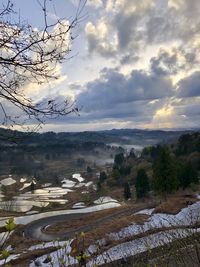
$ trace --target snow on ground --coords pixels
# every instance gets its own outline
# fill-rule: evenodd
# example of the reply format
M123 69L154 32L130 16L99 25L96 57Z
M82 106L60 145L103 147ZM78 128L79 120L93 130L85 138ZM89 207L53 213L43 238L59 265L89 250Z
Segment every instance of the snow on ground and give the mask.
M57 247L66 246L70 246L70 241L52 241L50 242L45 242L41 244L34 245L28 248L30 249L27 250L33 251L39 249L43 249L51 247Z
M33 206L46 206L47 204L42 205L44 202L47 203L53 202L63 204L67 203L69 201L66 199L62 199L60 198L70 192L75 191L70 188L80 188L84 186L88 187L94 184L91 181L86 183L82 182L85 180L79 173L72 174L72 178L77 180L77 182L69 179L63 179L61 187L51 187L51 183L46 183L42 185L40 189L36 189L32 192L29 191L13 197L13 200L8 202L3 202L0 209L12 210L13 211L25 212L30 211ZM23 177L19 180L22 185L22 187L18 190L21 191L31 186L32 183L36 184L35 178L30 182L27 181L27 178ZM0 185L9 185L17 182L9 174L9 177L1 181L0 180ZM0 194L0 201L5 196ZM12 201L12 206L15 205L12 208L10 204ZM83 208L83 206L77 207L75 208ZM36 202L36 205L33 204L33 201ZM39 205L39 201L41 204Z
M85 208L86 208L85 203L84 202L80 202L75 204L72 206L72 209Z
M112 247L106 251L94 258L89 262L87 263L87 267L91 267L107 263L124 258L138 254L166 244L171 242L177 239L183 238L189 236L198 231L200 231L200 229L177 229L173 230L169 230L164 232L160 232L128 242L123 243ZM66 254L71 252L70 241L66 242L67 241L61 241L59 242L50 242L30 247L29 250L41 249L42 248L55 247L64 246L64 248L58 250L50 254L53 260L54 266L58 266L58 254L60 258L64 258L65 266L76 263L75 259L71 257L66 257ZM44 255L36 259L37 263L32 262L28 267L35 267L39 265L35 265L38 263L42 264L40 266L51 266L49 263L45 264L44 261L48 255ZM95 245L91 245L88 249L88 255L92 256L98 249Z
M0 181L1 184L5 186L11 185L15 183L16 183L16 179L15 181L12 177L7 177L9 178L6 178Z
M33 206L38 207L44 207L48 206L49 203L47 202L32 201L22 200L13 200L9 201L4 201L0 203L0 209L5 210L19 212L26 212L31 210Z
M41 186L42 188L49 187L53 184L51 183L46 183Z
M27 215L38 214L39 212L40 211L35 211L34 210L26 212Z
M0 190L0 200L1 202L4 197L4 193L3 195L1 192Z
M21 191L26 188L30 186L31 185L31 181L30 183L24 183L23 187L18 190Z
M54 196L59 194L60 195L64 195L68 193L68 192L72 192L74 191L70 189L66 189L59 187L49 187L41 189L34 190L34 191L33 195L37 195L35 194L42 195L47 195L48 197L52 195Z
M58 203L62 205L68 203L68 200L66 199L48 199L47 201L50 203ZM44 201L45 201L45 200L44 199Z
M104 196L102 197L101 197L93 202L95 203L93 204L99 204L113 202L118 202L118 201L114 199L109 196Z
M151 209L145 209L138 212L134 213L134 215L140 214L147 215L152 215L152 214L155 209L153 208Z
M82 191L81 194L89 194L89 191Z
M15 217L15 223L25 225L36 220L42 219L43 218L47 218L53 216L63 215L72 214L79 214L90 213L102 210L113 208L121 206L119 203L111 202L113 203L106 203L94 206L88 207L83 209L65 210L61 210L48 212L31 215L25 216ZM6 219L2 219L1 221L0 219L0 227L5 225Z
M91 266L104 264L110 262L131 256L141 253L146 251L163 245L171 242L177 239L189 236L198 230L192 229L177 229L175 230L171 230L157 233L141 238L128 242L127 242L114 246L92 260L87 264L88 267Z
M6 260L6 263L5 260L0 260L0 266L5 266L6 264L7 263L8 263L12 260L16 259L21 255L19 254L13 254L9 256Z
M38 189L34 190L34 192L30 192L23 193L18 196L13 197L13 200L9 201L5 201L0 203L0 209L13 211L22 212L26 212L31 210L33 206L40 207L46 207L50 202L52 203L56 203L65 204L69 201L66 199L61 199L61 197L65 195L69 192L72 192L73 190L65 188L57 187L46 187L48 188ZM32 183L24 183L25 187L30 185Z
M72 178L78 180L80 183L84 181L85 180L82 176L81 178L81 174L77 173L75 174L74 175L73 173Z
M137 224L133 223L133 224L123 229L117 233L112 234L113 238L117 239L121 239L127 237L136 235L147 231L153 229L167 227L184 225L183 226L191 225L195 224L196 221L200 219L200 201L186 207L182 209L179 213L175 215L158 213L159 214L152 214L152 216L142 225ZM152 210L146 211L148 210L144 210L140 213L147 211L145 212L148 213L152 212Z
M87 187L89 187L94 184L93 183L91 180L90 182L88 182L84 185Z
M85 183L79 183L75 185L75 188L79 188L85 186Z
M29 266L30 267L35 267L39 266L46 267L56 266L60 266L60 259L65 262L65 266L73 265L79 263L73 257L69 256L70 251L71 253L71 248L69 244L68 245L66 241L66 245L63 245L63 247L55 251L56 252L49 253L48 256L50 256L52 260L52 263L45 263L44 261L46 260L47 256L47 255L42 255L44 256L39 257L34 261L31 262Z
M20 183L23 183L27 181L27 178L21 178L20 181Z
M200 229L182 229L178 228L178 229L162 231L140 238L114 246L109 249L89 262L87 266L91 266L98 265L117 260L143 252L171 242L175 239L186 237L191 235ZM121 239L130 236L128 237L153 229L174 226L189 225L193 225L199 217L200 211L200 201L182 209L177 215L161 214L152 214L153 209L145 210L135 213L138 214L146 214L152 216L142 225L134 224L119 231L121 232L110 234L110 237L114 239ZM39 214L33 216L19 217L15 219L17 224L19 223L26 224L37 219L60 214L67 214L86 213L118 206L121 205L115 202L111 202L109 203L104 203L96 206L75 210L56 211ZM71 264L75 263L75 259L67 256L66 251L70 251L70 246L66 244L66 247L58 250L50 254L53 260L54 266L58 266L58 255L63 256L67 266ZM37 263L32 262L28 267L36 267L38 262L45 267L52 266L48 263L43 263L46 258L46 254L44 256L37 258ZM32 250L39 248L44 247L44 244L29 248ZM52 242L47 242L45 247L52 246ZM91 252L95 253L95 244ZM107 200L110 200L110 197L103 197ZM76 204L82 204L81 202Z
M34 190L34 192L26 192L14 197L13 198L12 200L8 201L4 201L0 203L0 209L13 211L22 212L26 212L31 210L33 206L40 207L46 207L50 202L52 203L56 203L65 204L69 201L67 199L61 198L69 192L73 192L73 190L65 188L57 187L46 187L48 188L38 189ZM25 183L23 188L21 188L21 190L29 186L30 186L31 183Z
M43 199L60 198L60 197L65 195L70 192L73 192L73 190L65 188L57 187L48 187L46 188L33 190L35 191L33 193L29 191L29 192L24 193L17 197L17 198L28 199L38 200Z
M64 179L63 181L62 179L62 187L67 188L71 188L75 186L76 182L72 181L68 179Z
M0 233L0 245L4 244L5 240L14 232L12 231L11 233L7 232L4 232Z

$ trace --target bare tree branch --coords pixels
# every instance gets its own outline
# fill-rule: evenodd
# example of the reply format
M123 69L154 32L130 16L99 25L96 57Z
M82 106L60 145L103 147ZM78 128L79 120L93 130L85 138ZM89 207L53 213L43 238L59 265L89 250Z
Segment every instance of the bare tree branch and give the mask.
M73 113L78 114L79 109L75 106L75 102L70 103L67 99L61 103L57 103L55 99L38 102L32 101L24 88L28 83L33 83L38 85L47 84L59 78L59 73L55 71L58 65L69 59L69 55L71 51L71 43L74 39L73 32L82 19L84 19L83 10L87 0L80 0L75 16L71 20L61 19L57 19L55 23L48 23L48 5L50 0L37 1L43 13L44 19L44 23L42 29L36 29L31 25L26 22L21 23L21 19L17 22L13 22L10 18L12 13L14 13L12 1L8 0L0 8L0 105L2 117L1 119L2 125L12 126L15 125L23 125L27 124L27 120L33 119L37 121L39 125L43 124L46 119L54 119L60 116L64 116ZM10 116L7 111L5 102L11 104L21 111L22 115Z

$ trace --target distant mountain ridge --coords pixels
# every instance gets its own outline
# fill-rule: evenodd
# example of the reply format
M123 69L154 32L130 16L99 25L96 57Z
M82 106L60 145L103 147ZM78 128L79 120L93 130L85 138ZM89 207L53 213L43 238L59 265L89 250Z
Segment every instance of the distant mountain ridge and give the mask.
M0 128L0 144L3 145L11 144L14 142L23 144L27 145L32 144L51 143L56 144L56 143L69 142L69 143L78 142L82 143L89 142L105 143L107 144L111 143L128 144L133 144L131 143L146 145L167 142L173 140L175 140L184 134L194 132L194 130L177 130L179 131L171 130L166 131L164 130L160 130L126 129L118 129L95 131L73 132L61 132L57 133L53 132L35 133L36 132L31 133L9 130Z

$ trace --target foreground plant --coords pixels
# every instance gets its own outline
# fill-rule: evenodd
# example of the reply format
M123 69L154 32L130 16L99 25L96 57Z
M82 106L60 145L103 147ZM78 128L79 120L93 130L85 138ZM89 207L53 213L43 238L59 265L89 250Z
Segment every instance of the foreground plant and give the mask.
M5 248L4 248L10 236L14 230L16 226L15 221L14 223L14 218L9 218L6 223L5 227L6 231L2 237L0 241L0 259L3 260L4 260L4 266L8 267L11 265L6 264L6 262L10 255L10 253L7 248L6 250Z

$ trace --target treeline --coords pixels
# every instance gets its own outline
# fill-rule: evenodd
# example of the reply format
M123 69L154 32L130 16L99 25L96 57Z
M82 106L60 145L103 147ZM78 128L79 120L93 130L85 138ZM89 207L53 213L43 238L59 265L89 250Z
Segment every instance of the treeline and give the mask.
M148 192L164 195L174 192L180 188L185 189L189 187L195 189L197 184L199 183L200 161L200 132L195 132L197 133L188 134L181 136L176 143L172 143L167 145L160 145L148 147L143 150L140 158L135 157L134 151L131 151L129 155L125 157L123 153L118 154L115 156L113 168L110 174L105 176L108 178L99 181L99 183L112 187L124 187L124 197L127 199L131 197L131 187L134 186L137 198L145 197L150 193Z
M43 157L48 160L51 159L56 159L62 157L62 155L66 155L70 156L75 152L88 153L88 151L93 151L97 148L106 149L106 145L102 143L92 142L85 142L77 143L66 142L64 143L47 144L39 145L27 145L5 146L0 146L0 162L4 161L12 163L17 161L17 162L21 161L22 162L28 159L32 159L32 157L40 155L40 157Z

